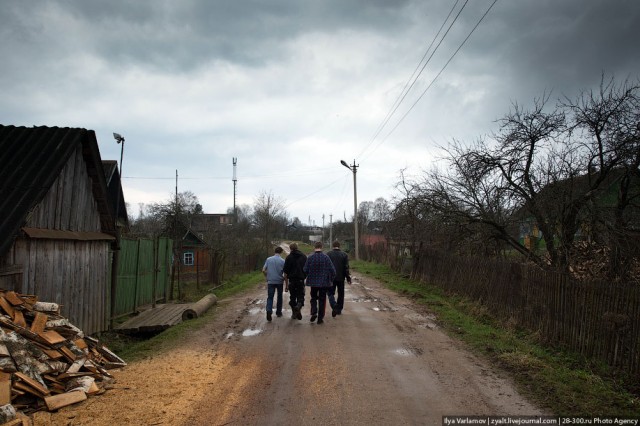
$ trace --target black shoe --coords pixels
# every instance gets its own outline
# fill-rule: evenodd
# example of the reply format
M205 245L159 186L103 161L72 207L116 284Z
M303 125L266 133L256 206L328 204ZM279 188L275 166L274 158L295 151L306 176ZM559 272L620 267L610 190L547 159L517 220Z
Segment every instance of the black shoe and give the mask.
M296 312L296 317L299 321L300 320L302 319L302 315L301 312L302 306L296 306L294 309L295 314Z
M282 317L282 312L277 312L276 315L278 317Z
M271 312L267 312L266 317L267 317L267 321L272 321L272 314Z
M317 324L323 324L324 323L323 319L318 319Z
M292 312L291 317L291 319L297 319L297 316L295 312Z
M338 312L336 308L333 308L332 311L332 317L334 317L335 318L338 314Z
M310 322L314 322L316 320L317 316L316 314L312 314L310 320Z
M336 315L341 315L342 311L342 309L338 309L336 313L338 314Z

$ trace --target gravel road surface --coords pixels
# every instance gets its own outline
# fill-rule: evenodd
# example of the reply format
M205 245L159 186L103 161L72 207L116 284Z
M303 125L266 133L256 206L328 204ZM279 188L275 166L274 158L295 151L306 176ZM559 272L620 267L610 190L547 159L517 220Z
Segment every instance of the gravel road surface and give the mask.
M374 280L355 273L352 286L346 285L345 308L342 315L332 318L329 310L322 325L309 322L308 288L303 320L292 320L286 292L284 316L267 323L265 315L266 286L262 285L236 298L224 301L215 307L215 315L206 326L185 336L177 350L157 354L114 373L117 381L112 389L81 404L64 408L50 417L52 425L283 425L287 424L360 425L442 425L442 415L531 415L543 413L519 395L506 375L464 349L463 345L449 337L439 329L437 318L423 307L407 298L393 293Z

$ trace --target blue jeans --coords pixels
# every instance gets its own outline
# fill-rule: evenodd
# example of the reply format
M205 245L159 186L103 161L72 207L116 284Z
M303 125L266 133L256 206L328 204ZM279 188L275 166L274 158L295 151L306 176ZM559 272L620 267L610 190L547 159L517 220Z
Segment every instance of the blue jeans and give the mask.
M266 313L272 313L273 303L274 296L277 290L276 314L282 314L283 298L283 284L268 284L268 295L266 305Z

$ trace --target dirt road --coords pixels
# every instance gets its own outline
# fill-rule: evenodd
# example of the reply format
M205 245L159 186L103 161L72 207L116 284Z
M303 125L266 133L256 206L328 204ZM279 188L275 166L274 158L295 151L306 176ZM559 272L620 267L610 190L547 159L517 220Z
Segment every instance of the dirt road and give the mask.
M185 338L180 349L132 364L115 374L117 382L114 388L79 405L65 408L51 417L53 425L251 425L314 424L337 425L383 424L396 425L441 425L443 415L509 415L542 414L540 410L525 401L505 378L484 362L469 353L438 329L436 318L413 302L384 288L374 280L354 274L353 286L347 285L344 314L333 319L329 311L322 325L309 322L308 298L302 321L291 320L285 292L285 315L268 323L265 317L266 290L264 285L245 295L220 304L211 323Z

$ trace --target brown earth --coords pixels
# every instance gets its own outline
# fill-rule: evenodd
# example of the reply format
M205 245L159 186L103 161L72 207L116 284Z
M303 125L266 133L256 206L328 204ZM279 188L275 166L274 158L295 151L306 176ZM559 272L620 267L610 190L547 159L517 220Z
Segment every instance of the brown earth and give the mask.
M185 336L179 348L132 364L114 374L117 380L114 388L81 404L65 408L51 415L52 425L183 425L324 424L331 425L400 424L441 425L443 415L529 415L543 413L519 395L505 375L470 353L440 330L435 317L423 307L386 289L372 279L355 275L353 286L347 286L345 309L342 315L332 318L329 310L323 325L310 323L308 298L302 321L291 319L286 292L284 316L267 323L265 316L266 288L262 285L240 297L220 303L207 326Z

